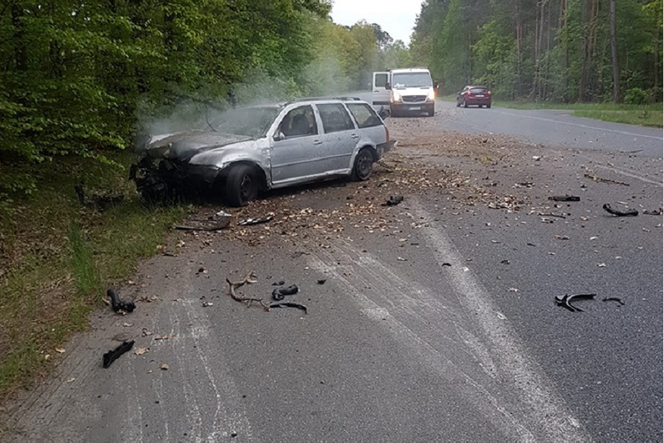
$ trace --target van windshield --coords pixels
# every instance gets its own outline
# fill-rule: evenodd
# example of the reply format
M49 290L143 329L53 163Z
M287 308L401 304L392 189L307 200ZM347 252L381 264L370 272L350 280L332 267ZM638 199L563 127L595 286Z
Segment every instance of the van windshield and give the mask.
M425 87L427 88L432 86L432 81L429 72L418 72L416 73L397 73L393 74L393 87L399 89L418 87Z

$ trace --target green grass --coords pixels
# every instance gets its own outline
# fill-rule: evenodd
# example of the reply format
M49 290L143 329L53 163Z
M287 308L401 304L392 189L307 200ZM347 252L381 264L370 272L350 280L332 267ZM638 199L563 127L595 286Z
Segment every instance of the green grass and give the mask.
M636 125L662 128L664 116L662 103L658 103L645 105L634 105L607 103L575 103L571 104L555 103L514 102L498 100L493 100L493 106L525 110L550 109L568 110L572 115L606 121ZM442 101L456 103L456 95L447 95L438 98Z
M88 324L88 314L95 306L99 307L106 288L123 280L135 272L138 260L155 254L171 225L184 215L185 206L147 208L137 196L132 183L127 180L126 169L98 164L86 159L62 160L48 167L48 175L42 178L38 192L28 197L15 196L11 212L0 211L0 350L0 402L18 387L28 386L36 377L50 369L57 355L55 349L74 332L85 330ZM81 207L73 190L74 184L83 181L87 190L109 191L125 195L121 203L103 212ZM118 153L113 159L126 168L134 158L130 153Z
M571 111L572 115L606 121L661 128L664 116L662 103L643 105L634 105L607 103L578 103L570 104L548 103L533 103L511 102L499 101L494 101L495 106L517 109L559 109Z

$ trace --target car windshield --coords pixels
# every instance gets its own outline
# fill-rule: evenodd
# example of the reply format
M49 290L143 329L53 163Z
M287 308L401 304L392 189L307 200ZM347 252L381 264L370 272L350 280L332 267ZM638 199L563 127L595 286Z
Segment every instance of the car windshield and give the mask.
M417 73L403 73L393 74L393 86L398 89L406 88L411 87L432 87L432 81L430 76L428 72L419 72Z
M266 136L267 132L277 116L279 112L279 108L275 106L255 106L257 107L239 108L229 110L220 115L209 120L212 128L218 132L240 135L244 135L259 138Z

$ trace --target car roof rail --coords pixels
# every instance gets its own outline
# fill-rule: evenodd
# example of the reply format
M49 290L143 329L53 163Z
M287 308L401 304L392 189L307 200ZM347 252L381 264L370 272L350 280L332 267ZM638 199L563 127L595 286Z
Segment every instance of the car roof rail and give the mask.
M296 103L306 101L319 101L330 100L361 101L362 99L358 97L344 96L335 96L331 97L303 97L294 99L287 102L286 105L293 103Z

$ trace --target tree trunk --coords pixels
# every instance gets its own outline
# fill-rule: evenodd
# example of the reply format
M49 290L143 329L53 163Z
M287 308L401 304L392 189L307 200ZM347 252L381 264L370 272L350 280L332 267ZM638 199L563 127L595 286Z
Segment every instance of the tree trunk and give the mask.
M610 29L611 51L612 66L613 86L613 100L616 104L620 102L620 72L618 60L617 35L616 24L616 0L610 0Z
M10 9L12 26L14 27L14 65L17 71L27 71L27 58L26 43L24 39L24 27L21 19L23 16L23 6L17 2L12 2Z

